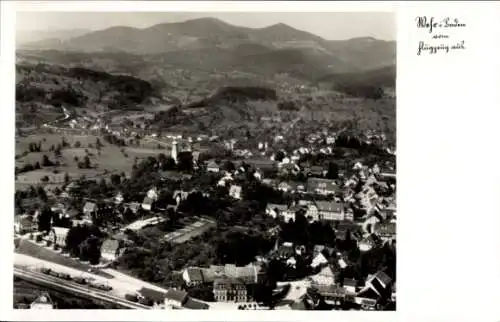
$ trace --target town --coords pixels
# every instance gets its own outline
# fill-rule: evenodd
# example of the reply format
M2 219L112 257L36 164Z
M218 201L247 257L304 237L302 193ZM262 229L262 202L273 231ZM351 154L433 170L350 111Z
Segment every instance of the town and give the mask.
M144 137L169 147L155 157L150 156L136 163L130 174L110 174L108 179L71 178L66 173L61 180L50 178L46 182L55 184L16 191L16 239L21 255L25 248L41 248L40 253L52 252L69 260L88 262L96 271L106 267L124 267L146 281L168 286L166 293L142 294L139 290L124 295L127 300L159 306L184 307L185 302L196 308L208 308L219 303L232 303L235 308L260 308L278 307L313 309L320 307L374 309L393 305L395 301L395 242L396 238L395 161L371 164L355 163L341 169L335 162L336 149L342 150L345 137L325 131L311 134L308 146L297 146L289 151L274 148L287 139L283 136L257 144L253 149L239 149L237 140L226 141L204 135L186 138L181 134L158 135L152 134ZM103 123L92 131L97 135L136 140L137 132L124 127L119 133ZM210 150L202 153L195 148L204 142L222 146L222 155L211 157ZM51 152L44 153L44 158L57 160L56 154L72 148L63 142ZM97 139L93 146L104 150L108 141L104 144ZM46 160L44 167L52 167L58 161ZM33 142L43 152L46 144ZM69 121L69 130L77 122ZM175 302L170 295L183 299ZM64 129L46 130L61 133ZM165 253L156 258L157 251ZM153 264L165 266L154 269ZM386 150L379 153L391 156Z
M133 30L122 43L94 40L116 29L93 31L89 42L84 34L62 43L30 43L16 53L16 122L14 244L14 306L18 309L299 310L337 310L392 311L396 309L396 219L395 42L378 40L370 37L330 41L281 23L261 28L238 27L214 18L202 18Z

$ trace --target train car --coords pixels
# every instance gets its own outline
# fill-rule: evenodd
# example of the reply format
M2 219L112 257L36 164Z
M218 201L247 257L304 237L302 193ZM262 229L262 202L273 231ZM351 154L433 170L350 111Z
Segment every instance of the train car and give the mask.
M82 277L74 277L73 279L76 283L81 284L82 284L82 285L87 283L86 279Z
M44 274L45 274L49 275L51 271L51 269L43 267L42 267L40 271Z
M129 301L136 302L138 302L138 297L134 294L125 294L125 299Z
M54 277L58 277L59 279L59 273L55 271L50 270L48 274Z
M111 286L96 282L90 282L89 285L94 288L105 291L109 291L113 289L112 288Z
M70 274L64 273L59 273L59 278L67 280L72 280L72 276Z

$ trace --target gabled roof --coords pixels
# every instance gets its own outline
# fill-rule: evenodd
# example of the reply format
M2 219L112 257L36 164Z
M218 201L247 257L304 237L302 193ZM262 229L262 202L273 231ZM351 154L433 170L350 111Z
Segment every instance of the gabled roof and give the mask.
M153 203L153 199L146 196L143 201L143 204L147 205L151 205Z
M53 305L52 299L48 293L44 292L31 303L34 304L42 304Z
M317 255L316 255L312 261L311 265L312 267L316 267L322 264L328 263L328 261L324 255L321 252Z
M284 204L267 204L267 207L265 207L269 210L273 210L277 209L279 211L284 211L288 209L288 206Z
M357 284L357 282L355 280L350 278L345 278L347 279L344 279L343 285L346 286L354 286L354 288Z
M325 201L318 201L317 200L316 205L319 211L336 212L340 213L341 212L343 211L344 207L345 206L341 203Z
M195 267L191 267L186 269L188 276L191 281L202 282L204 281L202 269Z
M96 203L92 202L86 202L83 209L84 212L93 212L97 210L97 206Z
M387 286L392 280L386 273L382 271L378 271L376 274L372 275L370 279L369 280L375 279L379 280L382 284Z
M317 189L323 189L330 190L332 191L337 189L337 185L335 181L334 180L319 178L308 178L307 183L307 188L309 191L313 191Z
M395 235L396 233L396 223L392 222L385 222L383 223L377 223L374 228L375 232L380 235Z
M325 267L319 272L319 276L320 275L324 277L329 277L334 278L335 276L335 275L330 265Z
M213 161L209 161L207 164L207 168L210 167L214 168L218 168L219 166L216 162L212 160Z
M101 252L115 253L119 247L119 241L117 240L112 239L108 239L104 241L101 247Z
M143 288L140 289L139 292L141 295L158 303L162 303L167 296L168 292L167 293L158 291L153 289L143 287Z
M185 308L195 310L205 310L209 309L209 305L205 303L189 298L188 299L184 305L182 306Z
M177 301L181 303L185 301L185 300L188 296L188 293L184 291L172 289L171 289L165 294L165 298L172 300Z

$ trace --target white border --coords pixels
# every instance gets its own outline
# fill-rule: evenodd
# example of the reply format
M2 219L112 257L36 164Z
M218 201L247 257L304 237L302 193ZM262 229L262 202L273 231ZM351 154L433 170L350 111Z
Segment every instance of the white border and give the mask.
M348 321L478 321L500 321L498 289L500 285L499 242L500 186L498 142L500 113L498 89L500 84L499 44L500 26L496 19L500 12L495 2L474 3L426 2L266 2L172 2L92 1L86 2L68 1L20 2L2 1L1 94L5 116L1 118L4 151L14 151L12 136L14 123L13 108L14 46L14 24L15 10L76 11L254 11L308 12L331 11L398 11L398 213L398 313L382 312L217 311L61 311L37 313L12 310L12 234L13 186L12 182L13 154L1 159L5 186L1 197L4 214L2 260L5 264L2 271L2 298L0 311L4 320L75 320L173 321L228 320L241 321L262 320L295 321L322 319ZM458 16L469 24L462 36L467 38L469 49L458 55L443 57L415 57L415 46L422 34L415 30L414 17L421 14Z

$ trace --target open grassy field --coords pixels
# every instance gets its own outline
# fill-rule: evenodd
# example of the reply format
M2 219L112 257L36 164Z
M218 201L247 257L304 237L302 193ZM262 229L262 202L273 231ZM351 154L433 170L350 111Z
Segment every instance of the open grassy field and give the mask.
M47 261L53 262L57 264L67 266L79 270L83 272L87 272L92 266L82 263L78 260L66 257L57 252L38 245L33 242L21 239L19 239L19 243L16 248L14 252L27 255ZM113 276L105 272L95 269L95 274L107 278L113 278Z
M16 187L22 188L31 185L37 185L41 183L41 179L45 176L49 177L49 184L55 185L62 184L64 179L64 174L68 173L71 178L79 177L83 175L88 178L105 177L115 173L119 173L123 172L128 173L131 171L136 158L141 159L167 152L164 148L158 149L156 143L147 147L124 147L122 153L122 148L117 146L108 144L103 138L93 135L84 136L78 135L42 134L18 138L16 141L16 152L17 156L15 165L20 168L27 164L34 164L38 161L42 166L42 161L43 155L47 155L52 162L56 160L54 153L49 151L50 147L58 144L62 142L62 137L71 146L62 150L61 155L58 159L60 166L45 167L41 169L19 174L16 181ZM77 164L84 159L87 154L93 167L90 169L80 169ZM32 142L41 142L42 152L29 152L29 144ZM98 137L103 146L99 152L95 147L95 143ZM81 147L76 148L75 144L79 140ZM89 149L89 143L93 147Z

